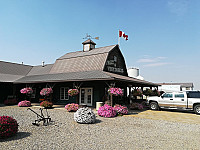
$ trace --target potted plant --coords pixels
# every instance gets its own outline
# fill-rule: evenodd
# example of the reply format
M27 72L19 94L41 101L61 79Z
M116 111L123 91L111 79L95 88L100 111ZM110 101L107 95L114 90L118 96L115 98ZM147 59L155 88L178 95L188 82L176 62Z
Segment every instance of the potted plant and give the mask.
M74 112L78 110L79 109L79 105L74 103L70 103L72 104L67 104L65 107L65 109L69 112Z
M53 103L46 100L40 103L41 108L42 107L47 108L52 108L53 104Z

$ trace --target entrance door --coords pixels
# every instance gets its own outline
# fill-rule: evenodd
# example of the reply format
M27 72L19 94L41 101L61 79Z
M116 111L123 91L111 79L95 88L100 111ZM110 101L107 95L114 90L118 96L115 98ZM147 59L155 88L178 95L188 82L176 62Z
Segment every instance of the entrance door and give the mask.
M93 89L91 88L81 88L80 91L80 95L79 99L80 105L83 105L92 106L93 96L92 98L93 93Z

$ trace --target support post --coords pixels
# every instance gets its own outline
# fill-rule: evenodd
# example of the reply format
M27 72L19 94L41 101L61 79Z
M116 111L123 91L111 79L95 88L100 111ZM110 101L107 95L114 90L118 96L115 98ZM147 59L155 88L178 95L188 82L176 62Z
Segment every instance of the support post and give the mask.
M113 108L113 98L112 94L110 95L111 101L111 105Z
M131 103L131 94L132 96L131 90L131 86L129 86L129 103Z

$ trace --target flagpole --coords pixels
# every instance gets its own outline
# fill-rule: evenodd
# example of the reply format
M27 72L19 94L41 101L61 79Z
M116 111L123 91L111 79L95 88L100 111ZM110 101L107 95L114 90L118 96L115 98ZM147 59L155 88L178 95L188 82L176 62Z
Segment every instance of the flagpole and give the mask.
M118 34L118 44L120 47L120 38ZM119 31L120 31L120 30L119 29ZM118 33L119 35L119 32Z

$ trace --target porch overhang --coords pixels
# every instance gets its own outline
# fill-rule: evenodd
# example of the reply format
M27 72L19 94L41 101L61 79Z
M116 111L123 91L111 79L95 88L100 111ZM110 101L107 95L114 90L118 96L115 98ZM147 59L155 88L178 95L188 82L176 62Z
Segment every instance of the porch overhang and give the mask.
M46 83L61 82L65 82L84 81L110 81L123 82L127 84L128 85L136 86L151 87L156 87L159 85L157 84L143 80L140 80L135 78L129 77L107 72L98 70L93 70L95 71L76 72L65 73L53 74L38 75L28 76L23 77L15 81L14 80L14 84L33 83Z

